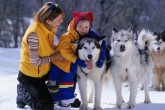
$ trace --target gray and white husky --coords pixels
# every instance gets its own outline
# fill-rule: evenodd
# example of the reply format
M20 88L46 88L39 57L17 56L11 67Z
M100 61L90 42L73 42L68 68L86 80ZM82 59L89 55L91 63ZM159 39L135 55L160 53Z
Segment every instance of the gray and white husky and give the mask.
M81 97L82 103L80 110L87 110L88 108L88 101L89 103L93 102L93 97L94 99L94 109L96 110L100 110L101 108L101 96L103 83L105 80L108 81L110 77L109 78L109 74L107 74L108 69L109 71L110 62L106 62L106 60L101 68L99 68L96 66L96 62L98 61L101 50L101 46L100 46L102 39L102 37L99 38L101 39L94 38L90 36L84 36L79 42L77 48L77 52L78 56L81 60L85 60L87 65L87 68L84 68L78 67L78 72L77 70L78 78L78 83ZM89 96L89 99L87 100L87 81L88 79L91 86L91 92ZM110 58L109 53L108 51L107 53L107 57ZM107 59L107 61L110 61L110 59Z
M142 30L138 36L137 43L135 45L133 33L131 29L126 30L122 30L118 31L115 29L113 29L112 34L112 40L111 44L114 55L112 59L111 68L112 75L113 77L116 94L117 99L116 100L116 106L117 108L121 108L124 100L122 96L122 82L127 81L129 81L128 82L130 86L130 95L128 104L127 108L130 109L134 107L135 105L135 101L137 93L137 87L140 82L144 84L144 90L145 96L144 103L149 103L151 102L150 99L147 85L148 79L147 77L149 73L151 70L152 63L151 58L149 54L150 49L150 45L152 45L152 42L154 38L152 33L148 32L149 31Z
M153 84L154 90L158 91L162 90L165 91L165 31L161 32L155 32L153 33L157 36L156 37L154 40L153 49L151 53L151 56L154 62L153 75Z

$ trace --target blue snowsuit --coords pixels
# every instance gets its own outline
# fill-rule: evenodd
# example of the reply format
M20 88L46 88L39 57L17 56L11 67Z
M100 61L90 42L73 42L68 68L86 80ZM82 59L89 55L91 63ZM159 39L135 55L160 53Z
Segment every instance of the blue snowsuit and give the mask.
M49 75L49 81L53 81L54 83L54 85L51 84L50 87L48 83L48 87L49 91L50 92L54 102L64 100L71 99L75 97L74 92L74 79L77 69L77 65L72 63L71 66L70 73L67 73L62 70L55 65L53 64L51 64L51 67Z

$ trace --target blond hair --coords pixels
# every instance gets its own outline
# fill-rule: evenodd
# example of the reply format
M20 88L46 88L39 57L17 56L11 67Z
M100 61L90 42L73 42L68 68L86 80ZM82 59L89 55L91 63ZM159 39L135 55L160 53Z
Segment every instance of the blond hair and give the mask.
M55 4L51 2L46 2L48 3L45 3L35 15L34 18L34 20L42 23L45 25L46 25L46 20L51 20L51 21L55 19L55 18L61 14L64 16L64 12L62 10L59 6L58 4Z

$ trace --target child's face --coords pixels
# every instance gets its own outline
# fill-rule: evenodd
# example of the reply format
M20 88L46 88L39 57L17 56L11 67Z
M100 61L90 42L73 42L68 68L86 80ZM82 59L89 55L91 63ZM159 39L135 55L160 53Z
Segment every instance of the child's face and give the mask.
M88 33L89 31L90 26L90 22L87 20L81 20L77 23L76 27L76 31L82 36Z
M55 18L55 19L51 21L52 20L48 20L46 21L50 28L55 28L56 29L60 26L63 21L63 15L61 13L60 15Z

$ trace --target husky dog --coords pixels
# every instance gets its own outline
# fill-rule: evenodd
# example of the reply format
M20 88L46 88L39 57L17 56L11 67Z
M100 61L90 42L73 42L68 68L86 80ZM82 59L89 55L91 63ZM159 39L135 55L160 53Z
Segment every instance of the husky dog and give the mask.
M159 91L161 90L165 91L165 31L161 32L155 32L153 33L157 36L154 41L153 48L152 52L151 53L152 58L154 62L153 75L153 84L154 90ZM162 86L162 89L161 88Z
M116 106L117 108L121 108L122 106L123 100L124 102L122 95L122 82L128 81L128 82L130 86L130 95L128 104L127 108L130 109L134 107L135 105L135 101L137 93L137 89L138 83L142 83L144 84L144 88L145 98L144 103L151 103L148 91L147 78L148 75L146 74L149 74L152 63L151 58L149 55L149 50L153 40L153 34L148 32L144 30L142 30L138 36L137 43L138 44L135 44L133 36L134 37L133 33L131 29L126 30L122 30L118 31L115 29L113 29L112 34L112 40L111 44L114 55L112 59L111 68L112 75L113 77L116 94L117 99L116 100Z
M94 105L94 109L96 110L100 110L101 108L101 96L103 83L105 80L109 80L109 75L107 71L109 70L110 62L107 62L105 61L102 67L100 68L99 69L96 65L97 60L98 61L101 50L100 44L102 39L100 36L101 39L97 39L89 36L83 36L81 40L79 42L77 48L77 52L78 56L81 60L85 60L87 64L87 68L84 68L78 67L78 72L77 70L78 78L78 83L81 97L82 103L80 110L87 110L88 108L88 102L90 102L90 103L93 102L93 97L95 93ZM91 92L89 98L89 99L87 102L87 80L91 81L90 82L91 88ZM109 55L106 56L109 58L107 61L110 61L110 58L109 52L105 52Z

